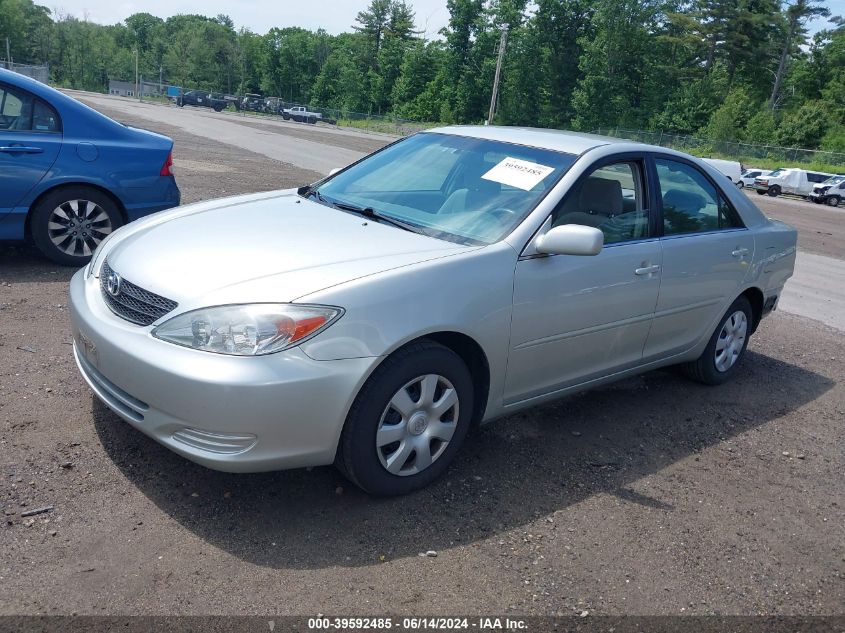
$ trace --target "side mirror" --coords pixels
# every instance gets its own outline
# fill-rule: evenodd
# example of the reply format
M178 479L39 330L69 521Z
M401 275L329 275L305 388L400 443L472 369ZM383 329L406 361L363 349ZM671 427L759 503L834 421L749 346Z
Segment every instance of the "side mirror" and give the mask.
M604 238L602 231L597 228L573 224L568 224L554 227L538 238L535 244L536 252L543 254L552 254L586 256L593 256L599 254L603 248Z
M330 176L332 176L341 171L342 168L334 168L330 170L329 175Z

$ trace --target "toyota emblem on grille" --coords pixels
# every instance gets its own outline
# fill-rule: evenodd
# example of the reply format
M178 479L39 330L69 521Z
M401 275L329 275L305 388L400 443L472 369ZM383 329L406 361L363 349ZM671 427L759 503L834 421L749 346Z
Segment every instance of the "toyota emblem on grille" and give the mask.
M106 288L109 294L116 297L120 294L121 288L122 278L117 272L111 271L108 275L106 279Z

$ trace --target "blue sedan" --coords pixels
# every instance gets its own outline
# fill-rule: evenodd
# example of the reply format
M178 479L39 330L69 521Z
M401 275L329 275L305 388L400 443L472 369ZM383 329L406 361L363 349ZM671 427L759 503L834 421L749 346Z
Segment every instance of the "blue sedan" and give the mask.
M30 238L45 256L62 265L83 266L100 242L121 225L143 216L179 205L180 195L172 170L172 138L123 125L52 88L11 71L0 69L0 240L21 240Z

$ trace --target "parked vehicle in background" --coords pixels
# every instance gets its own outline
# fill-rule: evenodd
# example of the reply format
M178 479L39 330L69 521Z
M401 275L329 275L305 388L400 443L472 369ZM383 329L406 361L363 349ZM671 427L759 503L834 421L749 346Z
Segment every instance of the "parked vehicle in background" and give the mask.
M794 168L779 168L765 176L760 176L755 179L754 187L759 195L767 194L774 197L783 194L789 194L804 197L808 197L812 191L815 184L819 184L830 178L833 174Z
M810 194L809 198L814 202L818 204L824 203L834 207L839 206L845 198L845 175L836 175L819 184L814 185L813 190Z
M219 112L226 108L228 103L223 95L211 93L207 91L197 90L193 90L185 93L176 99L176 103L181 107L186 105L198 107L205 107L212 108L216 111Z
M409 136L309 187L195 204L156 216L119 231L71 281L70 299L74 357L80 371L95 394L130 425L188 459L221 471L248 472L336 464L346 476L373 495L403 494L424 487L446 471L472 426L580 391L663 366L678 365L694 380L716 386L742 373L748 341L777 302L795 264L796 230L765 215L710 165L675 150L583 134L521 128L453 126Z
M768 170L754 169L748 169L742 173L738 187L743 188L746 186L753 187L755 179L759 177L766 176L772 172Z
M288 109L284 109L282 112L282 116L284 120L293 120L297 122L306 122L312 124L322 120L323 116L321 112L312 112L303 106L295 106Z
M708 163L730 179L732 183L740 185L743 169L740 163L736 161L710 158L703 158L704 162Z
M282 113L285 103L281 98L277 97L265 97L263 104L263 110L265 113L278 115Z
M264 112L264 100L262 96L257 94L246 94L243 98L241 104L241 109L245 111L254 112Z
M123 125L46 85L8 70L0 69L0 240L19 240L31 238L44 255L62 265L81 266L88 261L94 249L117 228L129 221L180 204L180 193L172 172L173 141L168 137Z

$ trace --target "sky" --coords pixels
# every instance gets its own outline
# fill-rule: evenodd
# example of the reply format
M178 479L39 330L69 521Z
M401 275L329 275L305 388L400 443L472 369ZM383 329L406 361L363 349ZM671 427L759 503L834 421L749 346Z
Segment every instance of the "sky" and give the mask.
M54 15L69 14L101 24L112 24L120 22L134 13L145 12L164 18L177 14L193 13L210 16L224 13L232 18L237 28L244 26L259 34L265 33L272 27L298 26L312 30L322 28L332 34L349 31L358 12L367 6L369 0L235 0L148 0L138 1L116 0L60 0L56 3L49 0L36 0L37 4L44 4L53 10ZM411 0L410 4L415 8L417 27L424 31L428 39L435 37L438 31L448 23L449 14L446 8L446 0ZM832 14L845 16L845 0L828 0L827 4ZM809 25L811 32L815 32L828 26L827 20L821 19Z
M100 24L116 24L134 13L147 12L159 17L166 18L176 14L197 14L211 16L226 14L232 18L237 29L244 26L261 35L274 27L298 26L311 30L322 28L332 34L350 31L358 12L368 6L369 0L235 0L144 0L140 1L110 0L36 0L36 4L45 5L53 11L54 15L69 14ZM428 38L433 38L439 29L448 24L449 14L446 8L446 0L413 0L409 3L415 8L417 28L425 31Z

